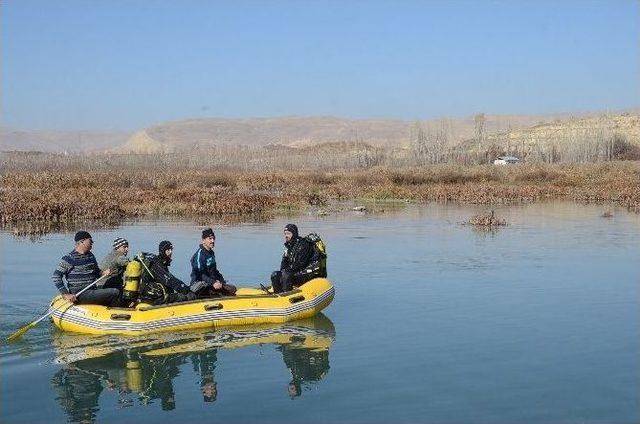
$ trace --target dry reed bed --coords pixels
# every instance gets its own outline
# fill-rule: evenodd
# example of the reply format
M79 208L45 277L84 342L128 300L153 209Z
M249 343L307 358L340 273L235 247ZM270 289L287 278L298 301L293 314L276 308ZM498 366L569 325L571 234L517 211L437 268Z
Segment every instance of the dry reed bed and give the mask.
M287 171L277 172L165 169L161 172L138 169L91 170L81 167L42 172L22 171L4 172L0 177L0 223L6 227L28 222L55 223L70 223L91 220L117 221L126 218L157 216L170 217L203 217L215 215L261 214L280 209L300 209L312 205L324 205L333 201L368 198L373 199L398 199L485 204L507 204L537 201L541 199L570 199L582 202L614 202L640 212L640 162L610 162L598 164L568 165L520 165L511 167L483 166L468 167L444 165L396 170L387 168L347 171L321 172ZM33 226L39 231L49 224Z

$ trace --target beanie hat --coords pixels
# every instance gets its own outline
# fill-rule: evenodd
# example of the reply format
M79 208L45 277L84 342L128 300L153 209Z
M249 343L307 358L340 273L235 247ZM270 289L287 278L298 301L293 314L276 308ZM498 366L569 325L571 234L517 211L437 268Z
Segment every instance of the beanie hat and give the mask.
M206 229L202 231L202 239L209 238L207 237L213 236L215 239L215 235L212 229L210 228L206 228Z
M86 231L81 230L76 233L74 239L75 242L78 242L85 239L92 238L90 234Z
M160 255L163 255L166 250L173 249L173 246L171 242L167 240L165 240L160 242L158 248Z
M284 228L285 231L288 231L292 233L293 234L293 238L298 238L299 234L298 231L298 227L294 224L287 224Z
M115 250L123 246L128 246L128 244L129 244L127 240L123 238L116 238L113 242L113 244L112 245L114 250Z

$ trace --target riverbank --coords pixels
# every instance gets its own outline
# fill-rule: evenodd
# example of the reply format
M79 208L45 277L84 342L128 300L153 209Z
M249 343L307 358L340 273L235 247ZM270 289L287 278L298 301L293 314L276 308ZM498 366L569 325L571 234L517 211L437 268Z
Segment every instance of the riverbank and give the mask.
M525 164L504 167L488 165L476 166L439 165L404 169L376 168L327 172L269 172L204 169L200 170L174 168L164 169L133 168L127 169L102 167L98 170L82 166L33 170L29 168L5 170L0 178L0 222L4 228L20 228L22 233L45 232L54 225L60 227L86 221L102 221L112 224L124 219L148 217L204 217L270 213L276 211L301 211L311 207L321 209L346 200L375 200L398 199L419 202L431 201L482 204L513 204L533 202L544 199L561 199L579 202L612 202L640 213L640 161L621 161L592 164L569 165L551 164Z

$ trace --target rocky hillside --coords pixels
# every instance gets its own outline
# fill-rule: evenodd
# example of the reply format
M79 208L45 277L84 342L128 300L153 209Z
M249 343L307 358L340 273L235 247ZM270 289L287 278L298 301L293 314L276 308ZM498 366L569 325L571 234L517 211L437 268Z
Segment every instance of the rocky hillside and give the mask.
M548 142L569 142L577 140L581 137L590 134L596 137L618 136L633 144L640 144L640 115L626 114L617 115L606 115L584 118L573 118L566 120L558 120L529 127L515 130L504 133L495 134L492 138L518 144L522 142L533 144Z
M629 158L624 154L624 150L633 150L634 158L640 146L640 113L624 113L615 115L607 114L577 118L573 117L564 120L558 119L529 127L487 134L484 138L473 137L460 144L460 150L470 152L478 152L491 150L498 154L505 153L514 155L522 158L527 157L553 162L560 160L571 161L579 161L589 159L610 159L614 157Z

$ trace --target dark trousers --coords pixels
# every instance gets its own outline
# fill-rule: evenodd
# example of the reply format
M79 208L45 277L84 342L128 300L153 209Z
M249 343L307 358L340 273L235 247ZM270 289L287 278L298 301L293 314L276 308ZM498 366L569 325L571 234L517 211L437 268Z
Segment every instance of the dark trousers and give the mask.
M274 271L271 275L271 280L274 293L278 293L290 291L295 287L302 285L311 278L305 278L305 276L286 271Z
M117 288L103 288L99 289L90 289L81 294L78 298L78 304L94 304L108 306L117 306L118 302L119 302L120 292Z
M115 276L115 278L111 278L107 280L101 288L111 288L122 289L123 287L123 281L122 276Z
M213 289L212 285L206 284L201 288L197 289L196 294L198 298L206 298L228 296L235 296L237 289L233 284L223 283L222 288L219 290Z

